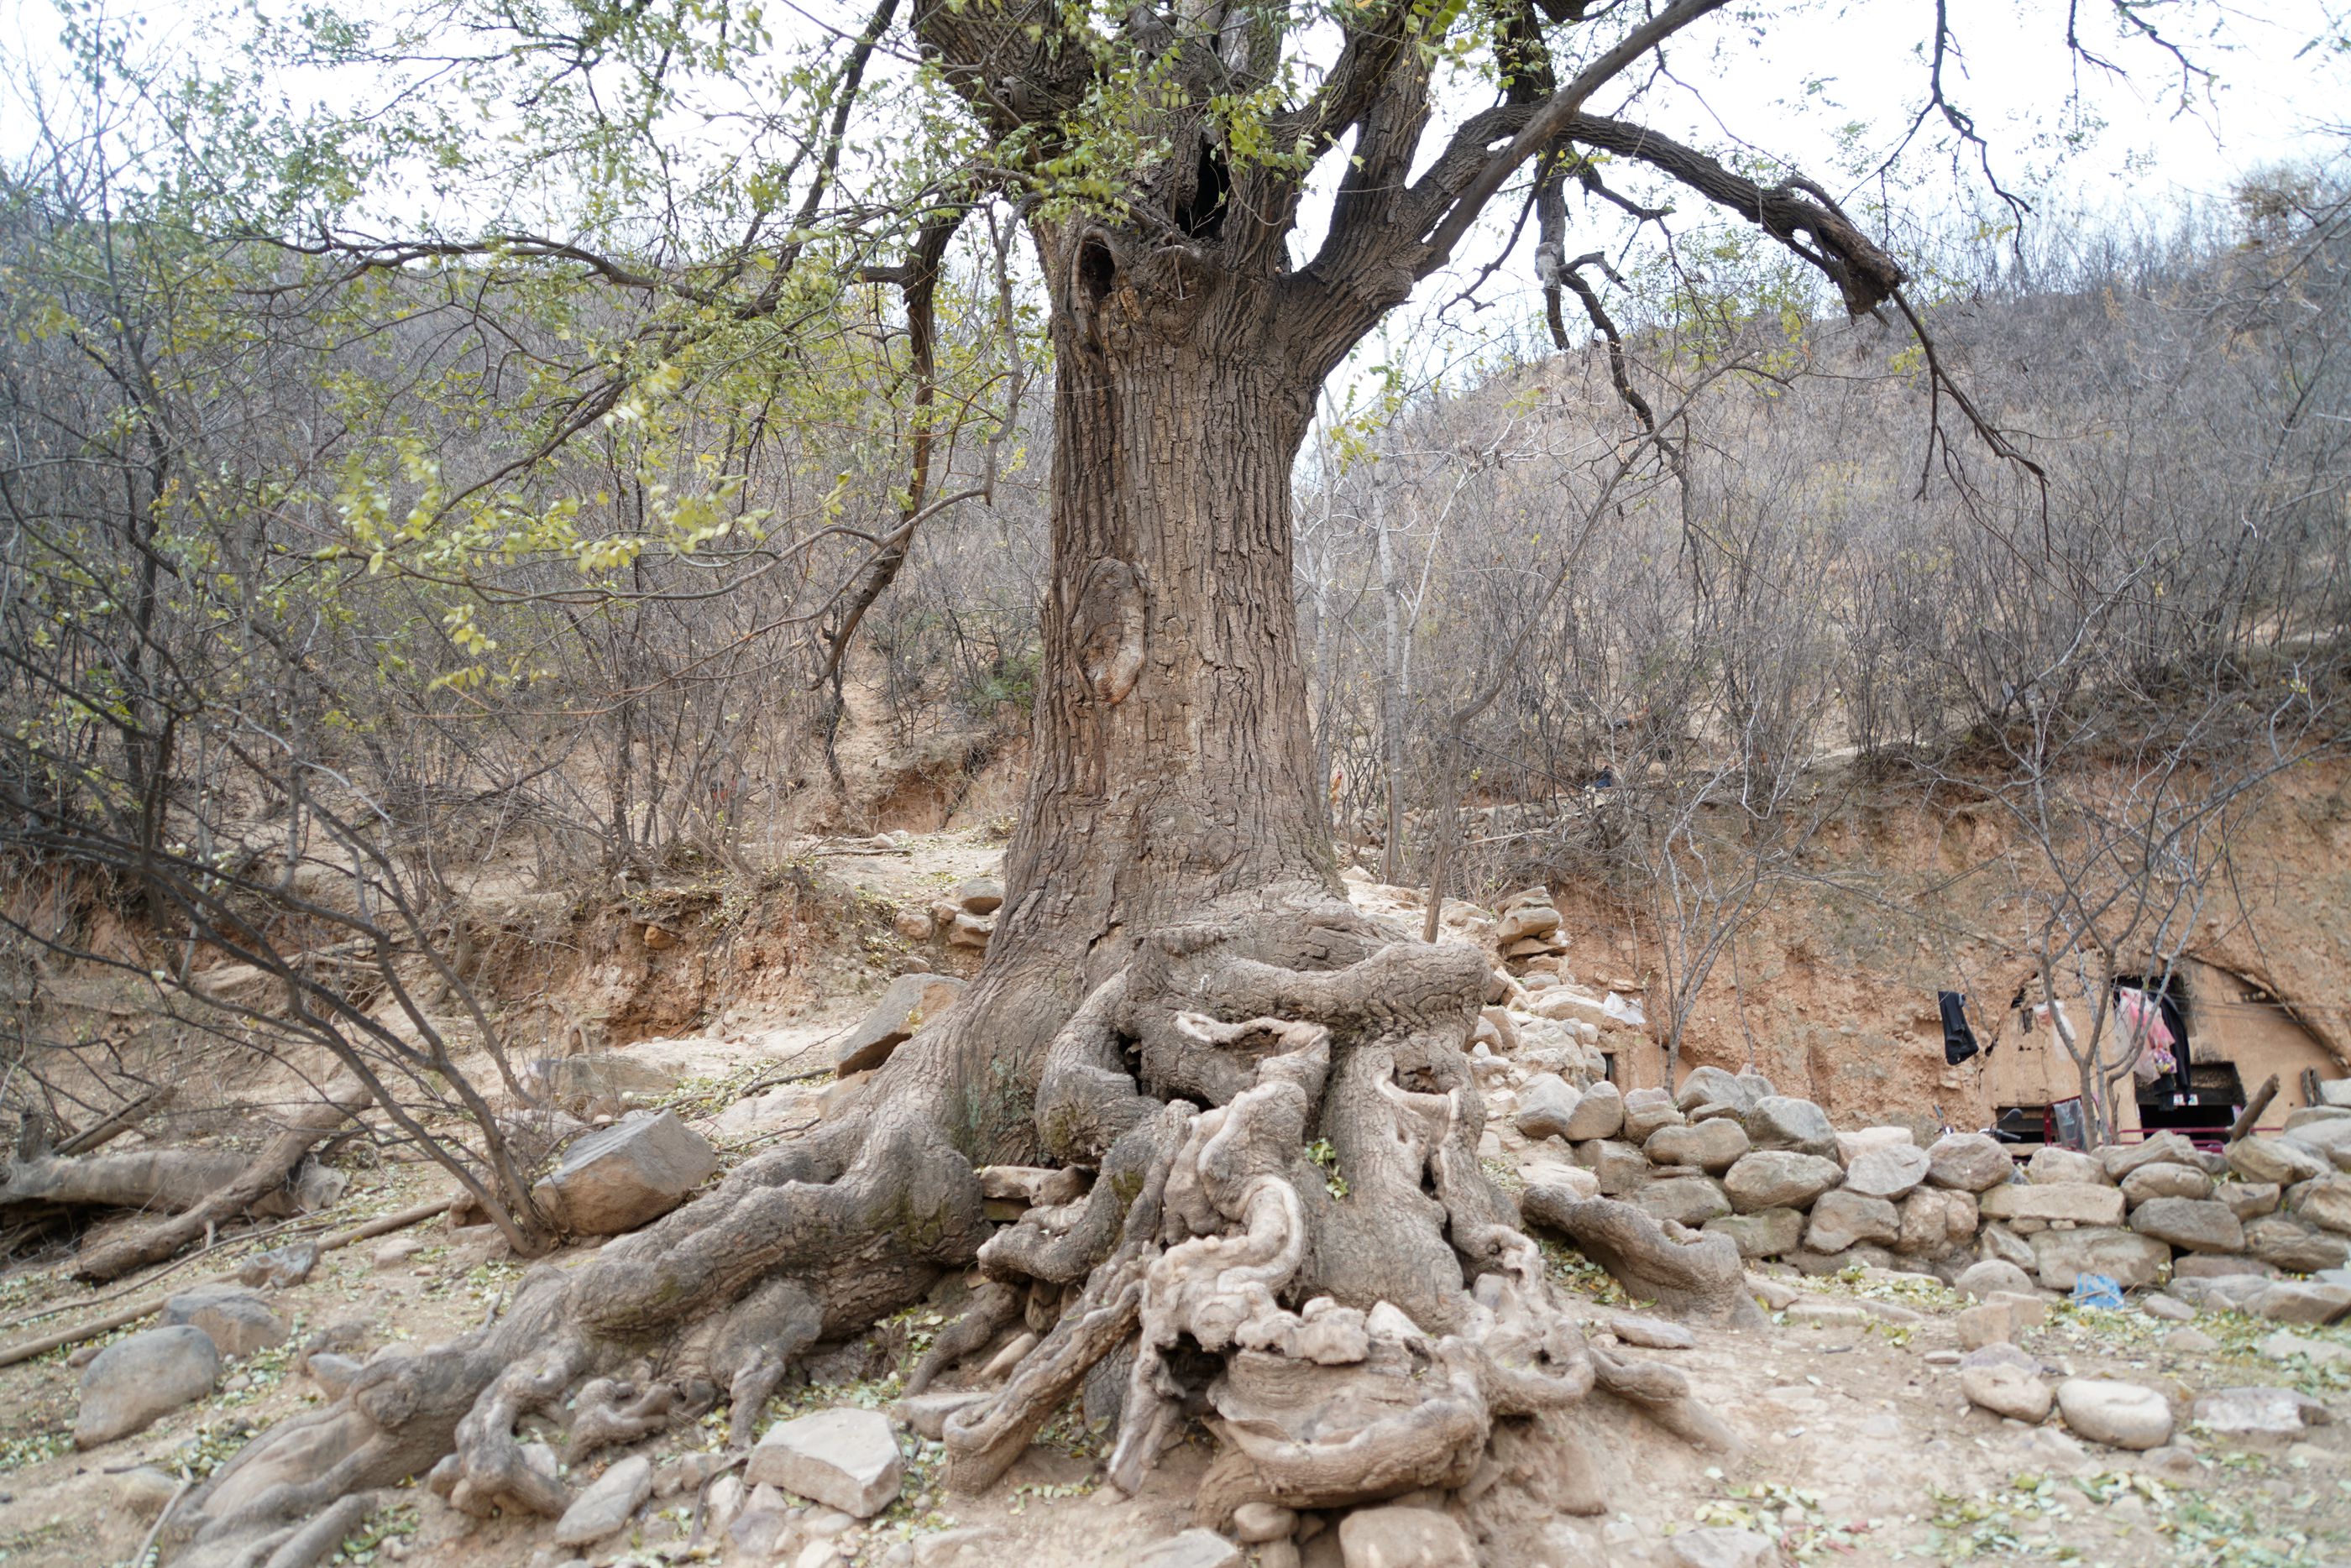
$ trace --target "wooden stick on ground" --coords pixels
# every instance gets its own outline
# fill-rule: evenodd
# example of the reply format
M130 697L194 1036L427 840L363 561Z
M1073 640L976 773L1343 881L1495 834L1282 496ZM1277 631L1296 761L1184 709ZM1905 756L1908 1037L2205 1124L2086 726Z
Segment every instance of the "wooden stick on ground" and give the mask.
M2231 1144L2250 1134L2280 1089L2280 1081L2277 1075L2272 1074L2250 1099L2243 1112L2230 1127L2224 1140Z
M149 1295L91 1321L0 1349L0 1366L14 1365L66 1345L72 1345L159 1312L169 1296L200 1284L235 1282L233 1275L219 1275L180 1287L180 1291ZM322 1251L336 1250L418 1223L447 1210L452 1200L442 1199L395 1212L325 1237L319 1243Z

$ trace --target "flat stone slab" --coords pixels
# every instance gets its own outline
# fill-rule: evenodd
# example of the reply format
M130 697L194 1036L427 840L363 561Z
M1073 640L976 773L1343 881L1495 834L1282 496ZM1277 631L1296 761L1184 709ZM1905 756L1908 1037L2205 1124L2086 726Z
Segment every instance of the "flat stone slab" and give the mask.
M213 1340L203 1329L189 1324L137 1333L103 1349L83 1371L78 1388L80 1401L73 1433L76 1447L86 1449L141 1430L166 1413L211 1393L220 1370L220 1355Z
M591 1234L620 1234L645 1224L674 1209L717 1168L717 1158L707 1141L667 1110L659 1115L625 1122L582 1137L570 1146L559 1168L534 1189L534 1197L545 1199L573 1230Z
M889 1418L877 1411L837 1407L781 1424L769 1431L753 1450L745 1473L751 1484L768 1484L863 1519L878 1513L900 1495L904 1478L903 1463Z
M241 1358L285 1342L290 1332L288 1324L256 1292L238 1285L214 1284L200 1286L167 1298L161 1318L163 1327L191 1324L206 1333L224 1357Z
M552 1537L559 1546L584 1546L597 1542L622 1529L652 1493L653 1482L652 1461L643 1456L632 1456L614 1464L570 1504L556 1525Z
M873 1008L832 1051L834 1071L843 1076L881 1065L896 1049L928 1023L948 1010L965 984L956 978L928 973L914 973L893 979Z
M1244 1557L1239 1545L1213 1531L1196 1527L1152 1544L1132 1560L1135 1568L1239 1568Z

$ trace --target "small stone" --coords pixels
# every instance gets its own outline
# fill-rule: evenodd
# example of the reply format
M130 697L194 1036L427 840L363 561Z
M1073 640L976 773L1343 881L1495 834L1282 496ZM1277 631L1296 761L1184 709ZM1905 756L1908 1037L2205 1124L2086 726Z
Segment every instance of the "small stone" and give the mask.
M2234 1254L2245 1246L2244 1228L2226 1204L2176 1196L2149 1199L2132 1210L2129 1221L2131 1230L2187 1251Z
M769 1484L862 1518L870 1518L901 1495L904 1465L888 1418L877 1411L837 1407L772 1428L753 1450L745 1473L750 1482Z
M1735 1210L1749 1214L1769 1209L1801 1209L1810 1206L1820 1195L1838 1186L1844 1179L1844 1170L1833 1159L1790 1150L1756 1150L1735 1161L1724 1175L1724 1189Z
M165 1327L190 1324L208 1334L224 1357L237 1359L284 1343L291 1330L259 1294L238 1285L211 1284L198 1286L167 1298L160 1320Z
M1727 1527L1706 1527L1679 1532L1666 1542L1677 1568L1771 1568L1782 1560L1773 1538L1757 1532Z
M2143 1297L2138 1303L2139 1310L2155 1318L2175 1322L2187 1322L2194 1317L2194 1310L2186 1303L2168 1294L2158 1293Z
M2169 1441L2175 1423L2170 1405L2161 1393L2137 1385L2105 1379L2074 1377L2061 1382L2056 1392L2057 1404L2067 1427L2080 1437L2117 1448L2137 1450L2154 1449Z
M1745 1123L1753 1148L1762 1151L1783 1151L1833 1158L1836 1150L1835 1133L1824 1111L1812 1101L1788 1096L1771 1096L1759 1098L1746 1115Z
M2047 1417L2054 1396L2046 1382L2033 1372L2010 1364L1964 1367L1959 1377L1962 1392L1970 1403L2004 1417L2036 1424Z
M1234 1534L1246 1544L1260 1544L1290 1537L1297 1528L1298 1516L1293 1511L1270 1502L1252 1501L1242 1504L1235 1510L1232 1521Z
M2194 1327L2179 1327L2168 1332L2159 1343L2163 1349L2176 1354L2204 1355L2217 1352L2220 1347L2220 1341Z
M1848 1164L1843 1189L1860 1196L1891 1200L1907 1196L1927 1179L1930 1163L1928 1152L1913 1145L1892 1145L1863 1152Z
M1130 1560L1136 1568L1238 1568L1244 1559L1240 1547L1216 1532L1196 1527L1152 1544Z
M2028 1292L2032 1288L2032 1280L2022 1269L2002 1260L1988 1259L1971 1265L1959 1274L1952 1287L1963 1294L1980 1299L1996 1291Z
M296 1287L306 1282L319 1262L321 1251L316 1241L300 1241L258 1254L241 1264L238 1272L239 1282L248 1286L285 1289Z
M653 1480L651 1459L639 1454L615 1462L603 1475L573 1501L556 1525L552 1537L559 1546L587 1546L601 1541L622 1530L652 1493Z
M394 1271L405 1265L424 1249L424 1241L413 1236L404 1236L386 1242L375 1250L372 1255L372 1267L379 1272Z
M2016 1329L2014 1315L2005 1304L1986 1302L1963 1310L1958 1314L1957 1323L1962 1350L1973 1350L1993 1343L2012 1342Z
M1341 1521L1338 1533L1343 1568L1477 1568L1477 1560L1463 1529L1448 1515L1427 1509L1399 1506L1358 1509Z
M1694 1348L1698 1341L1691 1330L1682 1324L1660 1318L1619 1313L1605 1318L1605 1326L1625 1344L1646 1348L1679 1350Z
M2211 1197L2214 1182L2198 1167L2165 1162L2142 1166L2121 1178L2120 1188L2127 1203L2134 1207L2156 1199L2203 1199Z
M2198 1151L2189 1138L2176 1131L2165 1130L2133 1145L2115 1145L2099 1149L2097 1156L2106 1178L2118 1182L2139 1169L2162 1163L2198 1168Z
M2005 1146L1983 1133L1951 1133L1938 1139L1928 1148L1929 1183L1939 1188L1978 1193L2011 1180L2015 1165Z
M107 1347L85 1368L78 1384L79 1403L73 1433L76 1447L87 1449L142 1429L168 1412L210 1393L220 1372L220 1355L212 1337L193 1324L141 1331Z
M1750 1213L1719 1216L1706 1220L1701 1228L1706 1233L1729 1235L1744 1259L1774 1258L1797 1250L1802 1243L1807 1216L1794 1208L1768 1208Z

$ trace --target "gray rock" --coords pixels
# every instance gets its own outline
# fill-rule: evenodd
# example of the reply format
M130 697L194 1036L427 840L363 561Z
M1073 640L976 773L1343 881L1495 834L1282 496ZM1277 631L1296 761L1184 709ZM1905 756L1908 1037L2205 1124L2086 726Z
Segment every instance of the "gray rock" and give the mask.
M2309 1272L2343 1266L2351 1251L2345 1240L2291 1214L2270 1214L2243 1224L2246 1251L2258 1260L2291 1272Z
M1623 1135L1625 1140L1637 1145L1644 1144L1652 1134L1663 1127L1679 1124L1685 1119L1674 1106L1672 1098L1663 1088L1634 1089L1624 1096L1625 1121Z
M222 1284L200 1285L167 1298L160 1320L164 1327L191 1324L207 1334L224 1358L241 1358L285 1342L290 1332L287 1323L275 1313L262 1297L243 1286Z
M1646 1157L1639 1148L1618 1139L1601 1139L1573 1146L1578 1164L1593 1174L1602 1196L1623 1197L1637 1191L1651 1180L1652 1169Z
M1531 1077L1518 1092L1518 1107L1513 1123L1518 1132L1532 1140L1552 1137L1566 1139L1582 1096L1556 1073L1543 1073ZM1621 1124L1621 1102L1616 1120Z
M2003 1260L1988 1259L1970 1266L1958 1276L1953 1288L1970 1298L1982 1299L1996 1291L2024 1293L2032 1290L2032 1282L2023 1269Z
M253 1287L291 1288L305 1283L322 1256L318 1243L305 1241L266 1251L246 1261L239 1268L238 1278L242 1284Z
M142 1429L168 1412L210 1393L219 1374L221 1358L213 1338L198 1326L183 1324L139 1332L106 1347L85 1367L78 1384L79 1404L72 1437L77 1448L89 1449Z
M2082 1225L2120 1226L2127 1208L2119 1190L2108 1185L2074 1182L2052 1182L2031 1184L2011 1184L1992 1188L1979 1196L1980 1210L1985 1218L2047 1221L2064 1220Z
M1716 1526L1680 1531L1665 1542L1677 1568L1774 1568L1782 1559L1772 1537L1750 1530Z
M1713 1174L1726 1170L1750 1151L1748 1134L1737 1120L1727 1116L1705 1120L1688 1126L1661 1127L1646 1141L1645 1153L1656 1165L1691 1165Z
M1859 1242L1892 1243L1900 1238L1900 1216L1893 1204L1883 1199L1867 1197L1837 1189L1823 1194L1812 1209L1804 1243L1812 1251L1823 1253L1841 1253Z
M2011 1263L2022 1270L2037 1269L2037 1259L2029 1241L2005 1225L1993 1223L1983 1226L1979 1235L1980 1248L1984 1257Z
M2009 1181L2014 1174L2015 1165L2005 1146L1983 1133L1950 1133L1939 1138L1927 1149L1928 1160L1928 1180L1936 1187L1977 1193Z
M1899 1252L1928 1256L1938 1255L1961 1247L1973 1237L1979 1226L1979 1212L1974 1194L1961 1190L1920 1187L1899 1201L1902 1231L1896 1247Z
M552 1539L561 1546L586 1546L598 1542L623 1529L653 1491L653 1479L651 1459L638 1454L616 1462L574 1500L557 1522Z
M2033 1371L2005 1363L1963 1367L1960 1376L1961 1391L1970 1403L2004 1417L2038 1424L2047 1417L2054 1397L2049 1385Z
M2276 1183L2282 1187L2324 1175L2332 1166L2329 1161L2300 1143L2279 1136L2254 1134L2228 1146L2226 1156L2230 1168L2246 1181Z
M1844 1173L1834 1159L1795 1151L1772 1149L1754 1151L1735 1161L1724 1177L1724 1188L1736 1211L1751 1213L1771 1209L1807 1207L1823 1193L1841 1185Z
M1801 1247L1807 1217L1793 1208L1770 1208L1748 1213L1721 1216L1707 1220L1701 1228L1705 1232L1729 1235L1745 1259L1778 1257Z
M2169 1197L2151 1199L2138 1205L2130 1215L2131 1230L2187 1251L2232 1254L2241 1251L2246 1243L2243 1227L2226 1205L2207 1199Z
M2067 1183L2110 1186L2114 1183L2099 1159L2088 1154L2048 1144L2037 1149L2023 1168L2026 1181L2035 1183Z
M1860 1196L1893 1200L1905 1197L1927 1180L1930 1161L1928 1152L1911 1144L1874 1148L1860 1155L1848 1165L1844 1189Z
M976 915L988 915L998 909L1003 903L1005 890L1001 882L993 877L980 877L967 879L956 886L952 894L953 899L961 910Z
M1667 1319L1627 1313L1616 1313L1604 1319L1605 1326L1625 1344L1651 1349L1688 1349L1696 1347L1697 1340L1691 1330L1682 1324Z
M2035 1357L2011 1344L2003 1342L1990 1345L1966 1352L1959 1360L1962 1370L1995 1366L2009 1366L2037 1375L2041 1370L2041 1365Z
M2213 1390L2197 1397L2191 1407L2191 1419L2217 1433L2255 1440L2288 1441L2299 1438L2308 1428L2330 1424L2332 1417L2325 1405L2292 1388L2258 1386L2237 1386Z
M2277 1184L2228 1181L2217 1185L2212 1194L2215 1199L2227 1204L2241 1221L2248 1221L2278 1210L2283 1190Z
M1704 1105L1720 1103L1736 1106L1742 1112L1750 1108L1762 1096L1756 1091L1755 1083L1719 1068L1701 1066L1691 1071L1672 1100L1677 1108L1686 1113Z
M1288 1538L1295 1532L1300 1518L1292 1510L1265 1501L1252 1501L1238 1505L1234 1511L1232 1525L1235 1536L1245 1544L1261 1544Z
M2165 1350L2177 1354L2210 1354L2220 1349L2220 1341L2193 1327L2183 1326L2168 1332L2159 1343Z
M1241 1547L1216 1532L1202 1528L1193 1528L1151 1544L1130 1561L1138 1568L1239 1568L1244 1557Z
M2140 1167L2120 1179L2120 1188L2127 1203L2134 1207L2158 1199L2206 1199L2211 1197L2214 1185L2211 1179L2197 1166L2161 1162Z
M2351 1169L2351 1112L2330 1111L2327 1119L2294 1126L2291 1120L2283 1136L2325 1159L2337 1169Z
M2158 1390L2114 1380L2075 1377L2061 1381L2056 1391L2057 1405L2067 1427L2078 1436L2120 1449L2144 1451L2169 1441L2175 1422L2169 1402Z
M1466 1533L1449 1515L1423 1508L1387 1506L1356 1510L1341 1521L1338 1532L1343 1568L1477 1568L1476 1557Z
M2107 1179L2119 1182L2131 1173L2152 1165L2166 1163L2199 1168L2199 1152L2189 1139L2176 1131L2164 1130L2135 1145L2111 1145L2096 1152Z
M1625 1105L1622 1094L1614 1084L1603 1080L1583 1092L1578 1100L1562 1137L1572 1143L1598 1138L1614 1138L1623 1130L1625 1120Z
M861 1518L871 1518L899 1496L903 1484L903 1463L888 1418L880 1412L843 1407L829 1409L778 1425L767 1434L753 1451L745 1473L749 1482L770 1484Z
M2037 1232L2031 1240L2040 1284L2052 1290L2071 1291L2082 1273L2095 1273L2113 1278L2125 1289L2143 1288L2161 1282L2170 1261L2170 1249L2166 1243L2123 1229L2092 1226Z
M2137 1303L2139 1310L2150 1316L2163 1321L2186 1322L2193 1318L2194 1311L2187 1303L2169 1294L2158 1293L2142 1297Z
M2296 1191L2293 1211L2305 1220L2339 1234L2351 1233L2351 1177L2335 1176L2306 1183Z
M669 1110L593 1132L573 1142L558 1168L534 1189L534 1196L560 1216L570 1229L587 1234L617 1234L639 1228L676 1207L718 1168L716 1158L707 1142Z
M2351 1312L2351 1286L2276 1279L2263 1283L2246 1302L2243 1310L2272 1321L2305 1324L2327 1324Z
M304 1364L307 1374L329 1400L340 1398L364 1365L351 1356L322 1352L308 1356Z
M841 1077L878 1066L925 1024L946 1012L959 994L964 982L954 978L929 973L913 973L893 979L875 1005L831 1053L834 1068Z
M2214 1254L2189 1254L2174 1259L2173 1279L2218 1279L2233 1275L2254 1275L2272 1278L2279 1272L2273 1265L2253 1257Z
M1692 1228L1701 1227L1708 1220L1730 1215L1733 1210L1719 1183L1704 1177L1682 1177L1652 1181L1634 1196L1631 1202L1660 1221L1669 1220Z
M1753 1148L1765 1151L1787 1151L1834 1159L1836 1150L1835 1133L1824 1111L1813 1102L1791 1096L1769 1096L1759 1097L1745 1116L1745 1125Z

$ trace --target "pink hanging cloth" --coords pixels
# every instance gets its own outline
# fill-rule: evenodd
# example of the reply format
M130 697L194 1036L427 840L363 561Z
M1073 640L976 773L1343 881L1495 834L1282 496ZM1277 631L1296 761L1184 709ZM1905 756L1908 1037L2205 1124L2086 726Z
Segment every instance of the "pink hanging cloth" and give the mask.
M2145 1039L2146 1048L2134 1064L2133 1076L2141 1084L2151 1084L2163 1075L2177 1071L2177 1039L2163 1017L2159 1002L2139 989L2117 986L2116 992L2116 1012L2126 1043Z

